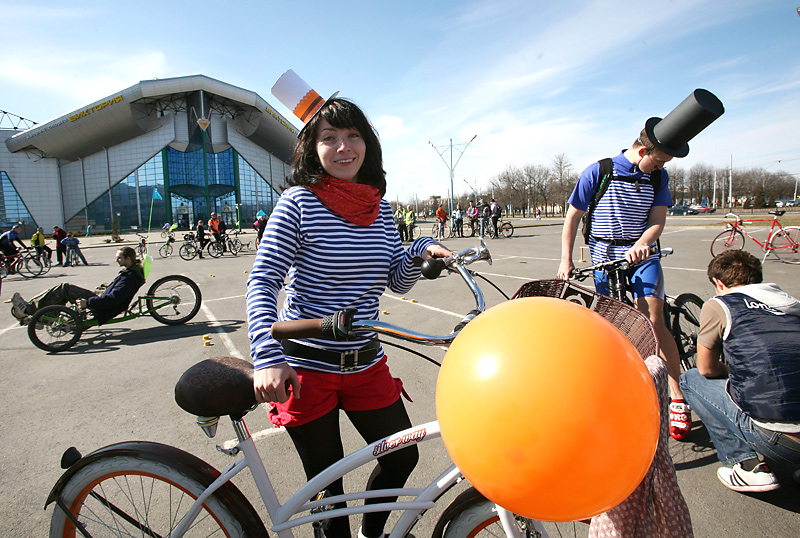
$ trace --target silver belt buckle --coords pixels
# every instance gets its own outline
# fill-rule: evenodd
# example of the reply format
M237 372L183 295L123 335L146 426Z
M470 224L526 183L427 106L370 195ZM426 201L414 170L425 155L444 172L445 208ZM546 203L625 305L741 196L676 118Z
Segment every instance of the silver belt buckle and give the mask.
M346 353L344 352L340 353L340 372L350 372L356 370L358 365L358 358L359 350L357 349L352 352ZM354 362L352 366L346 366L346 357L350 355L354 355Z

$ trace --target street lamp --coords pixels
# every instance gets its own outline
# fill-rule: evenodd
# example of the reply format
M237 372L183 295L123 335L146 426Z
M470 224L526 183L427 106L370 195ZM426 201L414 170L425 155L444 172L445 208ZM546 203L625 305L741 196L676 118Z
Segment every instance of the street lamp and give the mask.
M454 170L464 153L469 144L478 136L474 135L470 141L465 144L458 144L454 145L451 138L449 145L437 146L433 145L433 143L429 141L429 143L437 152L449 170L450 174L450 213L451 215L454 208L453 191L453 186ZM450 163L449 165L443 156L444 152L449 148L450 152ZM453 150L454 148L460 152L460 153L454 165L453 161ZM459 148L458 146L463 146L463 148Z

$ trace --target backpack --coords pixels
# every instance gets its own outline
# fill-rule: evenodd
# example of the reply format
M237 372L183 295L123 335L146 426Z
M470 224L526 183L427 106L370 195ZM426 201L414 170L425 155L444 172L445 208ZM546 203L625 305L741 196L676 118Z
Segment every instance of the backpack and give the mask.
M582 230L585 244L589 244L589 238L591 235L591 220L593 212L600 200L607 190L612 180L626 181L639 183L639 181L629 179L628 177L614 176L613 163L612 158L606 158L599 161L600 168L599 172L600 182L597 189L594 193L587 209L582 218ZM661 170L657 169L650 174L650 179L648 184L653 185L654 197L660 188L661 178Z

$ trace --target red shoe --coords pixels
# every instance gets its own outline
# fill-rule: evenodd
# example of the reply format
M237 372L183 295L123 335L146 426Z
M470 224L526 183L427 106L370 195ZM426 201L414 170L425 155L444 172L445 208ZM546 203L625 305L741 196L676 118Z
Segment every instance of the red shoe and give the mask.
M692 420L691 417L691 409L688 403L684 400L672 400L669 407L670 415L670 435L674 440L683 441L688 437L691 431Z

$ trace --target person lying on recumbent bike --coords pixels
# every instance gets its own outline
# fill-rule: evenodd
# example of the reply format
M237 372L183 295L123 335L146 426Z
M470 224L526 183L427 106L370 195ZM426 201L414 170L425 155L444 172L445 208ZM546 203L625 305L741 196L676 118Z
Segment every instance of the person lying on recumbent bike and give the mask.
M134 249L130 247L122 247L116 253L116 262L123 268L114 280L106 286L102 285L95 290L90 290L68 283L62 283L39 294L26 302L18 292L12 296L12 315L19 320L21 325L27 325L30 318L36 311L47 306L73 303L83 310L88 309L94 316L98 324L102 324L125 311L139 289L145 281L143 269Z

